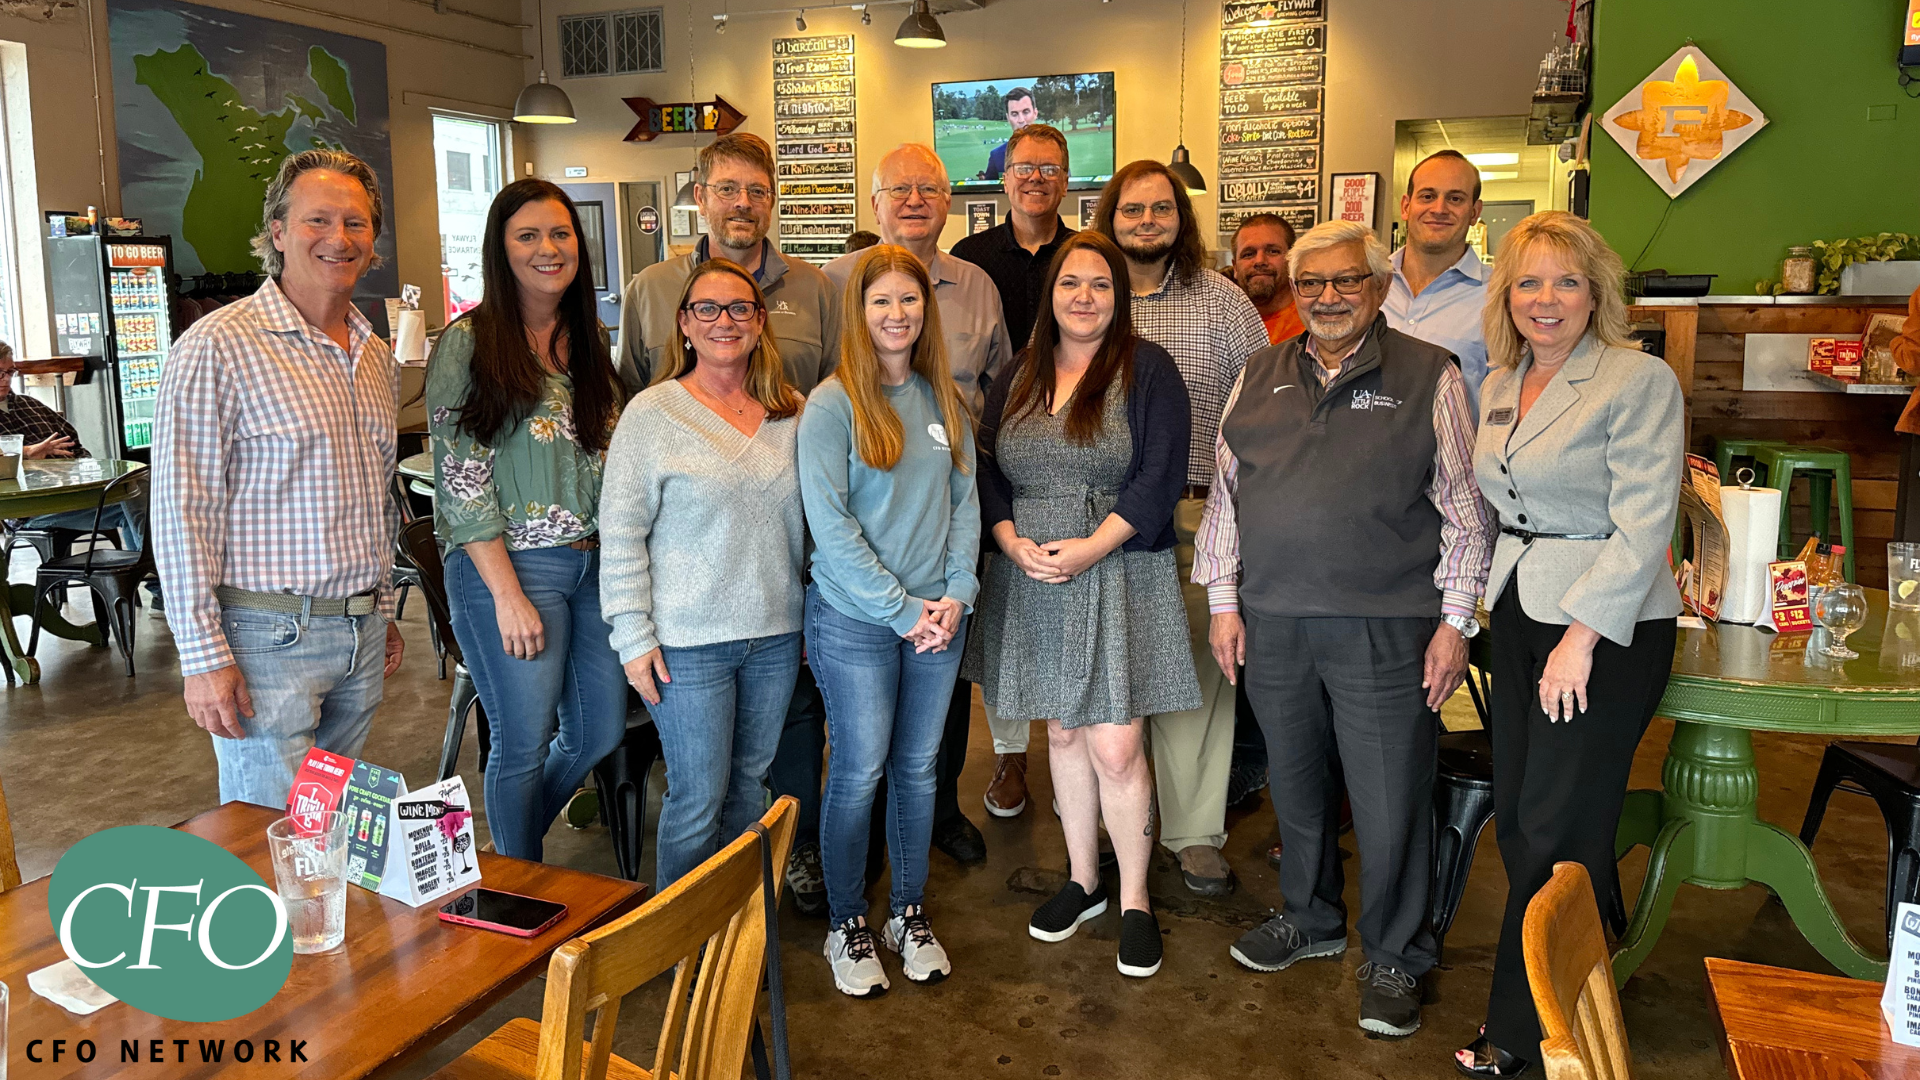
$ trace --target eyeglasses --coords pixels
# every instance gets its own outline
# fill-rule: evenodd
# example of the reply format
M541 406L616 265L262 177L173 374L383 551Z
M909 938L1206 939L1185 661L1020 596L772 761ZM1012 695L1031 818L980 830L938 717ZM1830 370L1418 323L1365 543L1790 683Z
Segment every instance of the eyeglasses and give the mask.
M1060 166L1049 164L1040 165L1022 162L1009 165L1007 171L1019 179L1028 179L1037 174L1048 180L1060 179L1066 175L1067 170Z
M901 203L907 201L916 191L922 200L930 202L950 195L950 187L946 185L930 184L896 184L881 190L894 202Z
M1129 221L1138 221L1149 213L1156 219L1177 219L1178 211L1176 204L1170 201L1161 201L1149 205L1132 203L1119 206L1117 210L1118 216Z
M758 302L742 300L723 305L717 302L704 300L691 302L682 306L681 310L691 313L696 320L703 323L715 323L723 311L735 322L745 322L753 318L763 308Z
M1302 277L1295 279L1294 285L1299 294L1311 298L1320 296L1328 284L1332 285L1339 294L1349 296L1359 295L1372 277L1368 275L1342 275L1331 278Z
M736 198L744 191L752 203L769 203L773 197L773 190L767 186L758 184L742 185L732 181L723 181L702 186L722 200L730 201Z

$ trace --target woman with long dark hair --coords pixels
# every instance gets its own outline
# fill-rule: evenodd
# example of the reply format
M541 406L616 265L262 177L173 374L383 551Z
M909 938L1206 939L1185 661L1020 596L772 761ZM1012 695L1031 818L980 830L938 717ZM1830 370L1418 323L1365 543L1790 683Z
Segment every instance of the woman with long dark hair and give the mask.
M489 829L499 853L539 861L545 831L594 764L615 748L624 734L627 687L600 610L598 517L603 464L622 401L582 249L579 213L565 191L546 181L527 178L504 187L490 207L483 243L483 297L478 306L445 329L430 359L425 391L436 470L435 529L450 548L445 574L453 628L487 715L493 745L483 784Z
M801 657L802 565L805 530L796 455L797 420L805 401L788 380L768 319L765 296L745 268L717 257L695 266L681 294L672 342L652 372L652 384L632 399L619 424L610 453L603 516L607 549L601 601L626 678L646 702L663 746L668 786L658 820L656 888L665 889L748 828L765 809L765 783L792 697Z
M1118 970L1140 978L1158 971L1163 950L1144 881L1152 842L1152 783L1143 740L1144 716L1195 708L1201 703L1175 561L1173 512L1186 481L1190 417L1186 388L1169 354L1132 332L1127 262L1113 240L1083 231L1065 242L1054 256L1030 346L989 393L979 439L982 518L1001 553L990 558L961 677L981 683L984 698L1004 718L1048 721L1050 766L1069 857L1071 880L1030 918L1030 936L1048 942L1063 940L1109 905L1098 867L1097 823L1104 818L1113 840L1121 881Z

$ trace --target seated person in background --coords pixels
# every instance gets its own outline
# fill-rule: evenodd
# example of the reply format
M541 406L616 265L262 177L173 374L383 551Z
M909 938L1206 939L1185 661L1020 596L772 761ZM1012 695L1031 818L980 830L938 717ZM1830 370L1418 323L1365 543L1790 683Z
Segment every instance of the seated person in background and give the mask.
M24 457L28 459L61 459L90 457L88 450L80 445L76 429L60 413L31 395L12 393L12 380L18 370L11 346L0 341L0 435L19 435L25 439ZM107 506L99 517L101 529L120 529L123 547L130 551L144 548L148 514L147 498L143 497ZM69 529L83 532L93 527L95 510L87 508L24 519L17 527L37 529ZM157 581L151 585L154 611L160 610L160 595Z

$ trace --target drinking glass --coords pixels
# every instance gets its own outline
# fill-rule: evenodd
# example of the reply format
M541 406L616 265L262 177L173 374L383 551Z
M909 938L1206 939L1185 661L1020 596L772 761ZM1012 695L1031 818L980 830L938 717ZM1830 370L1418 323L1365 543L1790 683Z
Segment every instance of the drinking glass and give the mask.
M1888 590L1890 607L1905 610L1920 610L1920 543L1910 542L1893 542L1888 544Z
M300 819L284 817L267 828L278 893L287 912L294 954L325 953L341 946L345 933L344 919L348 858L348 815L337 810ZM301 820L315 823L303 828Z
M1813 598L1813 617L1832 634L1832 639L1824 650L1826 655L1840 659L1853 659L1859 657L1858 653L1847 648L1845 642L1847 636L1865 625L1868 607L1864 589L1856 584L1842 583L1829 586L1816 592Z
M0 982L0 1080L5 1080L7 1073L8 1049L8 1019L9 991L7 986L4 982Z

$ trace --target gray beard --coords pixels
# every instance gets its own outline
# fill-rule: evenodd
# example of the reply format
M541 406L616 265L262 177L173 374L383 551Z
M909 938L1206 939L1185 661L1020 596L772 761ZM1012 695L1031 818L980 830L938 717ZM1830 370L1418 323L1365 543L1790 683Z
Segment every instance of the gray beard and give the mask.
M1357 328L1357 311L1351 311L1343 315L1335 316L1326 316L1309 312L1306 322L1309 330L1314 337L1329 340L1344 338L1354 333Z

